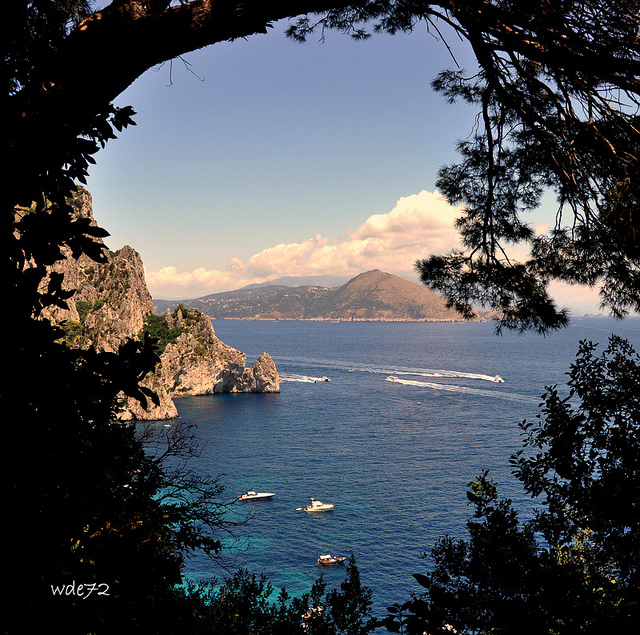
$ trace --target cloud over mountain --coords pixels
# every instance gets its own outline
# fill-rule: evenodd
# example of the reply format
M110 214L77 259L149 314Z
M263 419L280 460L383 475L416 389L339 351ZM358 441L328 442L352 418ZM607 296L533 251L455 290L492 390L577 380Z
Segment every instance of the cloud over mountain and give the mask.
M277 244L251 256L246 262L238 257L232 258L222 270L211 270L201 267L189 272L179 272L175 266L169 265L154 272L146 271L147 283L154 297L192 298L223 291L237 289L250 284L265 282L283 276L298 276L330 275L351 278L364 271L379 269L411 279L416 279L413 267L416 260L434 254L443 254L461 245L454 224L461 213L460 209L450 206L439 192L420 191L420 193L400 198L392 210L387 213L370 215L357 229L344 229L341 235L330 237L319 234L300 242ZM599 304L597 290L554 283L551 288L560 305L572 307L575 312L596 312ZM520 261L528 258L526 253L516 247L509 250L510 257ZM536 228L539 233L544 233L549 228L542 225Z
M302 276L324 274L353 276L363 271L377 268L403 275L411 275L415 260L435 253L440 254L458 246L458 238L453 226L461 211L449 205L439 193L424 191L400 199L389 213L372 215L355 230L347 229L339 237L316 236L300 242L275 245L251 256L246 263L239 258L233 258L223 270L196 269L190 272L180 272L173 266L169 265L155 272L147 272L147 282L153 294L178 297L193 296L232 289L281 276Z

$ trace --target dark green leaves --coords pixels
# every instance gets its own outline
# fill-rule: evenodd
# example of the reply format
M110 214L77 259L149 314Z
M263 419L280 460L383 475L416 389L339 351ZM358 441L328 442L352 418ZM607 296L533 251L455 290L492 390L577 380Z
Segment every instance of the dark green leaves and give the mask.
M490 307L496 311L498 333L502 328L536 331L542 335L568 324L568 310L557 309L554 301L549 294L545 284L531 271L528 265L480 256L474 259L460 252L455 252L443 257L434 256L416 263L416 269L423 283L447 297L449 307L453 307L468 320L476 315L475 307Z
M425 575L421 574L413 574L414 580L415 578L418 583L418 584L424 588L428 589L431 585L431 582L429 577ZM390 612L394 612L390 610L392 609L386 609Z

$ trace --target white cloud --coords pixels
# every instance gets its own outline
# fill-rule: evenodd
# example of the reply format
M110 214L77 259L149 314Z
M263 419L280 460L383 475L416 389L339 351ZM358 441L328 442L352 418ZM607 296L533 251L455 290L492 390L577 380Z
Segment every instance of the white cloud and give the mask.
M354 238L368 238L381 237L388 240L406 243L409 236L428 240L432 244L439 244L441 248L447 249L457 242L457 238L452 232L453 223L460 214L460 209L453 207L447 203L443 196L436 192L423 191L418 194L400 198L391 212L384 214L376 214L371 216L354 232L347 232Z
M281 275L305 275L313 265L309 262L313 254L324 248L330 240L318 234L315 237L300 243L281 244L266 249L250 258L247 265L247 270L256 277L266 277Z
M173 297L193 297L230 289L283 276L302 276L326 274L352 276L374 268L411 277L416 259L436 253L440 254L458 246L458 237L452 225L461 212L448 204L439 193L423 191L400 199L389 213L372 215L354 231L346 230L342 236L335 238L319 235L297 243L280 244L265 249L249 258L246 264L239 258L233 258L223 270L207 270L200 268L190 272L180 272L173 266L166 266L155 272L147 272L147 281L152 294Z
M192 297L214 292L220 290L227 290L250 284L251 281L244 281L242 262L238 259L233 259L229 264L228 268L223 271L198 268L190 272L179 272L175 266L166 266L155 272L146 271L145 274L148 286L152 294L173 297Z

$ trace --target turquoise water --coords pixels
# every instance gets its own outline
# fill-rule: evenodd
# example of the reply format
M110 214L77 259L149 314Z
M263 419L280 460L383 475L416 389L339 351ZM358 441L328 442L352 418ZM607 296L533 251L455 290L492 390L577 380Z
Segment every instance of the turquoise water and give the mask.
M219 395L178 399L180 417L196 423L205 448L195 467L204 473L220 476L230 499L250 489L275 493L274 499L238 504L239 513L252 515L251 521L237 530L235 545L225 556L228 565L265 573L277 589L284 586L291 594L306 592L322 571L330 587L338 586L344 575L344 567L320 568L315 561L320 554L354 555L364 583L372 589L378 614L390 603L407 599L411 590L420 590L411 575L429 568L421 556L444 534L463 536L469 512L465 487L482 469L490 469L502 495L513 498L525 514L529 508L508 471L508 457L520 447L518 422L535 416L545 385L561 384L583 338L605 345L610 334L615 332L640 347L640 319L617 322L603 318L576 318L569 329L545 338L532 335L495 336L492 324L414 323L348 323L215 321L216 334L225 342L247 353L249 364L264 350L273 356L283 381L280 395ZM188 563L187 574L192 579L223 578L227 573L201 557ZM332 512L313 516L299 510L313 498L336 504ZM505 383L492 381L499 374Z

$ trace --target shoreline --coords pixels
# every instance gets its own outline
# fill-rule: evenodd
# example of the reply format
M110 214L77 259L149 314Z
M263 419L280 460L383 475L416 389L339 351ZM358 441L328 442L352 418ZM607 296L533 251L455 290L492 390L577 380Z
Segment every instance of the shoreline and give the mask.
M401 323L405 322L416 323L432 322L445 323L485 323L494 320L491 318L482 318L470 320L460 319L449 319L427 318L414 319L392 318L355 318L351 319L329 318L288 318L284 317L280 318L262 317L225 317L219 318L211 317L210 320L221 321L227 320L248 321L268 321L272 322L283 321L319 322L338 323L365 322L376 322Z

